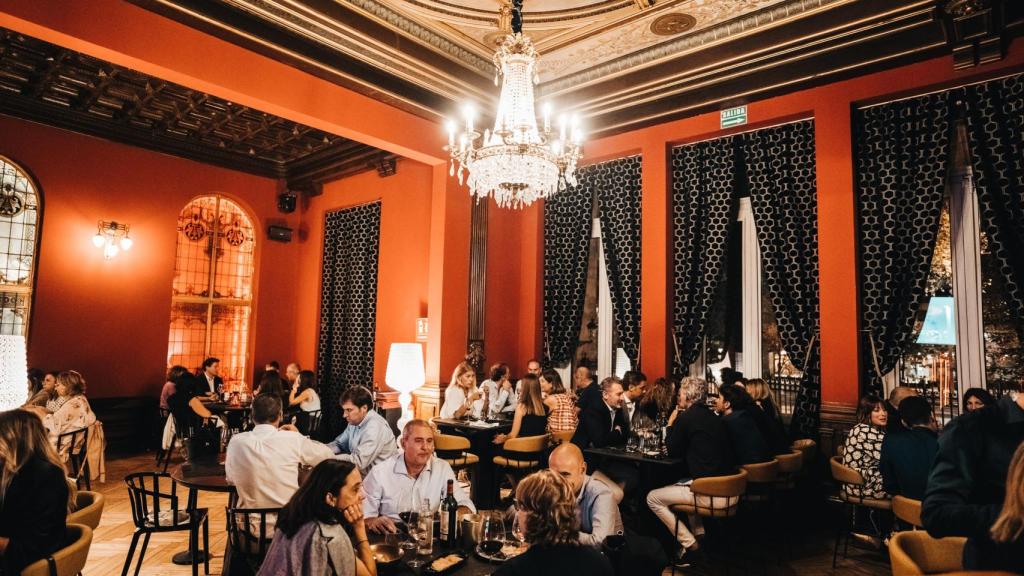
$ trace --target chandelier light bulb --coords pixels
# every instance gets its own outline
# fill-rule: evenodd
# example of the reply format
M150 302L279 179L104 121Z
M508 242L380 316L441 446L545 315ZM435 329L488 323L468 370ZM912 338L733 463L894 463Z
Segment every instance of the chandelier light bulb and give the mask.
M454 147L456 127L455 123L451 120L446 120L445 124L448 135L448 143L450 149Z
M119 251L119 249L117 245L113 243L108 243L104 248L104 253L103 251L104 259L110 260L117 255Z
M133 244L133 240L126 236L120 240L120 249L126 251L130 250Z
M92 242L96 248L100 248L104 246L106 242L105 236L99 233L98 233L92 237Z

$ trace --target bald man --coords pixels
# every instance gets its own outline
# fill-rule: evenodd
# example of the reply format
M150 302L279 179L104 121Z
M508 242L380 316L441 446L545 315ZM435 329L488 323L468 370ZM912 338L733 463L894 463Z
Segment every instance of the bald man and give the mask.
M582 451L574 444L566 442L558 446L549 456L549 468L565 478L572 487L576 495L577 515L580 520L580 529L579 540L580 544L600 548L606 537L623 532L623 526L617 505L612 490L604 483L586 474L587 468Z

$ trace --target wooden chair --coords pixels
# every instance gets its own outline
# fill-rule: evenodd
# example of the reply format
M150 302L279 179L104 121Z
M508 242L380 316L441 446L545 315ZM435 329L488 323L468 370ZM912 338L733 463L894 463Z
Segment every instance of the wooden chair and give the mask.
M545 434L536 436L512 438L507 440L504 444L504 455L495 456L492 460L495 466L505 473L514 489L519 479L542 468L543 452L546 447L549 436Z
M436 433L434 445L437 456L448 462L456 473L460 470L466 469L471 479L471 499L475 491L474 481L477 477L480 459L477 455L468 452L471 446L469 439L462 436Z
M89 465L87 456L88 452L88 426L60 434L57 438L56 449L58 454L64 456L68 465L68 476L74 479L78 488L82 488L83 480L87 490L91 490L91 483Z
M174 419L175 429L175 440L174 444L178 446L182 453L184 459L188 460L188 442L196 432L198 428L203 427L215 426L216 418L201 419L197 417L184 424L176 417L172 415ZM166 473L170 460L174 450L174 445L166 453L162 471Z
M75 523L68 523L65 531L67 544L48 557L37 561L24 568L21 572L21 576L74 576L81 573L86 563L93 536L93 531L89 526Z
M551 443L556 446L565 443L570 442L575 433L575 429L570 431L564 431L554 432L550 433Z
M850 510L850 522L844 526L841 524L838 530L833 555L833 570L836 566L840 541L845 539L844 552L844 558L847 557L849 542L854 526L857 508L891 511L893 502L889 499L878 499L868 498L863 495L863 489L866 483L861 474L855 470L843 464L841 457L833 456L830 460L831 474L839 485L838 499Z
M81 524L88 526L94 530L98 527L102 514L105 502L105 496L99 492L85 491L79 491L76 496L76 510L67 516L67 523Z
M775 486L780 477L780 463L778 459L774 458L767 462L741 465L741 469L747 471L747 487L744 499L750 502L765 502L770 500Z
M740 498L747 490L748 471L741 469L735 474L727 476L699 478L693 481L689 487L694 496L694 502L690 504L677 504L670 506L670 510L676 515L676 523L674 535L678 537L680 515L694 515L723 522L727 519L735 517L738 512ZM731 538L726 537L721 540L726 543L727 547L731 546ZM671 574L675 575L675 566L673 565Z
M923 531L905 531L894 534L889 545L889 550L893 576L914 576L962 571L962 556L966 538L955 537L938 539L933 538Z
M897 519L915 529L919 529L923 528L921 517L922 502L902 496L897 495L892 498L892 511Z
M268 516L274 517L275 521L280 508L253 509L231 508L226 508L230 551L234 558L245 561L252 574L257 574L269 548L274 535L274 525L268 522Z
M127 575L140 536L145 535L135 571L135 576L139 574L151 534L179 531L189 531L190 548L192 552L192 575L197 576L200 556L204 556L205 573L209 575L209 554L203 555L199 554L198 535L201 526L203 534L203 550L209 550L208 525L208 516L207 509L186 510L187 498L180 499L177 492L177 484L168 474L153 472L141 472L130 474L124 478L128 489L132 516L136 529L123 567L122 576Z

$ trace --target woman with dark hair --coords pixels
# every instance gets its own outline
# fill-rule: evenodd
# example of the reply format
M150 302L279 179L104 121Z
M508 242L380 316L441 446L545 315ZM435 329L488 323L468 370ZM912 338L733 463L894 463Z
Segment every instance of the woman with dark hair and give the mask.
M376 576L377 572L373 553L370 547L363 518L363 506L362 476L353 463L329 458L317 465L278 515L274 538L257 576L280 576L334 574L338 576Z
M177 384L184 377L191 374L186 367L179 365L174 365L168 371L165 383L161 391L159 406L162 409L170 411L170 407L167 400L176 393L176 388Z
M24 406L36 406L45 408L47 404L57 397L56 388L56 382L57 372L48 372L44 374L40 371L37 371L39 376L38 384L38 388L35 388L36 376L31 369L28 377L32 387L29 399Z
M882 444L885 436L888 419L888 412L882 399L872 393L861 398L857 413L857 423L850 431L842 450L843 463L861 474L865 481L862 494L855 493L859 490L844 484L849 496L882 499L890 498L883 488L883 481L879 465Z
M966 414L990 405L995 404L995 399L988 391L982 388L970 388L964 392L962 403L963 413Z
M20 574L24 567L55 552L63 545L68 505L68 485L64 466L55 451L39 418L33 413L23 410L13 410L0 413L0 573L9 575Z
M494 576L563 576L567 574L585 574L595 576L611 576L613 572L610 562L596 548L579 545L579 520L577 516L576 496L567 480L552 470L542 470L526 477L518 484L515 493L516 524L529 548L523 553L506 562L494 572Z
M291 389L288 400L288 405L292 407L297 407L305 412L313 412L321 409L321 403L320 398L315 388L316 384L316 377L313 371L308 370L304 370L299 372Z
M1010 461L1005 485L1006 489L1001 511L989 531L988 539L972 539L965 549L964 564L974 570L1001 570L1016 573L1024 573L1024 444L1020 444L1017 448Z
M254 395L274 394L287 400L287 398L281 376L275 371L268 371L263 374L257 387Z
M548 417L548 408L544 403L538 376L528 373L521 378L522 389L513 419L513 425L509 434L497 434L492 442L496 444L502 444L509 439L520 437L540 436L547 433Z
M543 397L543 403L548 409L547 431L551 433L575 431L578 424L578 417L574 400L564 386L558 372L552 369L548 369L541 372L539 381Z

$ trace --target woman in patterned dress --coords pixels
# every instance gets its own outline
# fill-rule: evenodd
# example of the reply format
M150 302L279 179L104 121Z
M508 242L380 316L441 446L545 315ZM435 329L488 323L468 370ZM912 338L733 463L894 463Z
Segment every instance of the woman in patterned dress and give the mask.
M858 493L858 489L847 485L843 487L849 496L879 499L885 499L890 497L882 488L882 477L879 467L880 451L885 434L888 416L884 403L878 396L871 394L860 399L857 417L858 423L851 430L842 451L843 463L861 474L865 481L862 495Z
M575 431L578 421L574 398L567 392L557 371L549 369L543 371L540 376L541 389L545 396L544 403L548 408L549 412L548 421L548 433Z

